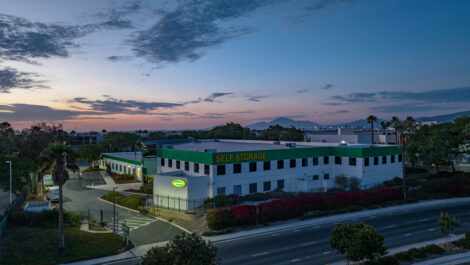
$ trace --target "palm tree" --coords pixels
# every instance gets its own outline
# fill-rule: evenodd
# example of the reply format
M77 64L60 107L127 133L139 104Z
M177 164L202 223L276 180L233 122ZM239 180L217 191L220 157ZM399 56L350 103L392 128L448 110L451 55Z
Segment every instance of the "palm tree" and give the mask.
M55 142L50 144L49 144L47 148L42 151L40 156L41 166L41 171L45 171L52 170L52 176L54 184L59 186L59 254L64 257L65 253L64 230L63 207L63 192L62 188L65 183L69 178L68 168L74 172L78 170L78 166L74 164L77 157L77 154L68 146L64 143Z
M399 144L398 135L397 131L395 127L399 122L400 124L400 121L398 117L397 116L393 116L390 122L390 125L394 126L395 132L395 141L398 145Z
M373 126L374 122L377 122L377 117L373 115L370 115L367 119L368 123L372 124L371 125L371 144L374 144L374 135L373 131L374 127Z

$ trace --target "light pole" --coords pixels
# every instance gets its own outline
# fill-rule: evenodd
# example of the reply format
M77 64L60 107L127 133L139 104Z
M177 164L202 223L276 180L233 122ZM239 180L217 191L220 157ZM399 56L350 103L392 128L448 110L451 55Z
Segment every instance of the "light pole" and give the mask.
M117 187L114 187L113 190L113 233L116 234L116 222L115 207L115 189L117 189Z
M12 161L6 161L4 162L9 164L10 176L10 192L9 196L10 202L10 206L12 203Z

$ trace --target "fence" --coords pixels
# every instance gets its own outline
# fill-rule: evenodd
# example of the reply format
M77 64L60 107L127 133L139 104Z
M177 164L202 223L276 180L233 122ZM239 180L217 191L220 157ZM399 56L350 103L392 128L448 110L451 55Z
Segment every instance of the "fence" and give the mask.
M13 210L21 206L25 199L28 194L28 189L26 189L26 191L22 193L19 197L16 198L8 208L5 215L1 221L0 224L0 237L2 237L6 228L8 224L8 220L10 215Z
M112 230L115 226L116 230L119 230L120 224L120 220L124 218L124 216L119 216L119 211L115 211L115 212L107 210L108 211L102 210L87 210L89 211L79 213L81 214L82 219L87 219L88 225L93 220L95 220L99 225L104 226Z

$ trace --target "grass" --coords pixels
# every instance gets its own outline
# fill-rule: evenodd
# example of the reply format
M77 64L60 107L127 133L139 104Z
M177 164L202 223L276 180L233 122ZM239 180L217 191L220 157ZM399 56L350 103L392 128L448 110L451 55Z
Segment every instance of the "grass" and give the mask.
M132 195L126 196L118 192L115 192L115 198L116 204L118 204L128 208L136 210L140 210L140 204L142 200L146 199L142 196L136 195ZM114 202L113 197L113 193L112 191L107 194L102 196L101 198L108 201L112 203Z
M26 264L44 265L65 263L104 256L116 254L126 250L122 243L122 238L117 235L111 234L97 234L80 231L80 227L65 227L65 250L66 256L60 257L58 253L58 233L57 228L46 228L19 226L13 226L8 229L2 241L2 248L1 256L2 264L15 264L19 265Z

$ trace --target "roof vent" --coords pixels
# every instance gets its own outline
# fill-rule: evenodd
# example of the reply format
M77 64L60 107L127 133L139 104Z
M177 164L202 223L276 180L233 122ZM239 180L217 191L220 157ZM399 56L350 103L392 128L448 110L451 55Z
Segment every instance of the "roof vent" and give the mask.
M217 149L204 149L204 152L215 153L217 152Z
M286 143L285 146L287 148L295 148L296 147L296 143Z

